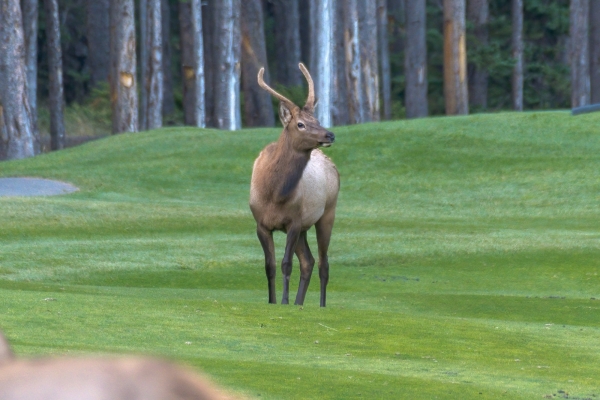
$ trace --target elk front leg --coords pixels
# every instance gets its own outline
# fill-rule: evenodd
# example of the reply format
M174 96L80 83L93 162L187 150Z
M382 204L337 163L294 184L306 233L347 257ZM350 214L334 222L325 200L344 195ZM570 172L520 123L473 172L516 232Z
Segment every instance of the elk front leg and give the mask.
M276 304L275 280L276 274L276 263L273 236L272 232L259 224L257 227L257 235L264 251L265 259L265 269L268 282L269 303Z
M295 305L303 305L311 277L315 261L311 253L307 240L307 232L303 231L300 235L295 251L300 263L300 267L301 273L299 286L297 296L295 301Z
M321 288L320 299L320 307L326 307L326 289L329 278L329 263L327 254L334 222L335 214L335 209L326 210L325 213L315 225L318 246L319 260L319 272Z
M298 242L300 234L300 229L296 227L290 227L287 231L287 236L285 252L282 262L281 266L283 277L283 287L282 304L289 304L289 285L292 269L292 265L294 252Z

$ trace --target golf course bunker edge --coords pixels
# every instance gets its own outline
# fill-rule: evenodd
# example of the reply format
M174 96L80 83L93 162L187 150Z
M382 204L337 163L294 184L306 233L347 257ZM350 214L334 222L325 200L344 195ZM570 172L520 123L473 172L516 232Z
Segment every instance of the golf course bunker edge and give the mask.
M0 178L0 197L38 196L51 196L67 194L78 191L80 189L69 183L47 179L30 177L10 177L8 178Z

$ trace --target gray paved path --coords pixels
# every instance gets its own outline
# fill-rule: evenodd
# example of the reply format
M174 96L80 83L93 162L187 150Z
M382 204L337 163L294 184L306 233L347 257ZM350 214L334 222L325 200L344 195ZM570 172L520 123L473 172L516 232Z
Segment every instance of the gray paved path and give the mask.
M48 196L65 194L80 190L69 183L38 178L0 178L0 196Z

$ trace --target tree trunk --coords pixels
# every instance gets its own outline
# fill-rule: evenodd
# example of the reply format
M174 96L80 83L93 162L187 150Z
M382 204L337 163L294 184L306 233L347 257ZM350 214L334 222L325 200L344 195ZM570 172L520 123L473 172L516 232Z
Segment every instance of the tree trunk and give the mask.
M203 26L202 5L200 0L192 0L192 23L194 36L193 63L195 79L194 96L194 116L195 126L203 128L206 126L205 86L205 64L203 34Z
M110 65L110 35L108 33L110 29L110 20L109 16L110 0L86 0L87 21L86 25L88 52L88 62L90 73L90 82L92 87L96 87L100 83L108 81Z
M334 49L336 62L333 83L333 92L335 95L333 99L332 116L332 125L337 126L347 125L350 123L349 100L346 76L345 49L345 39L344 35L345 29L345 12L346 2L337 0L336 3L336 14L334 30L334 38L335 42Z
M136 74L136 46L134 10L134 0L111 0L111 46L111 72L110 70L113 133L134 132L138 131L138 104Z
M588 35L589 13L590 8L589 4L589 0L571 0L570 7L570 21L571 61L572 107L574 108L590 104L590 80L589 57L589 39Z
M484 49L488 46L489 38L488 28L489 16L489 7L488 0L468 0L467 19L472 23L474 30L473 32L475 40L475 51ZM469 98L471 105L480 109L487 109L488 80L488 73L485 67L476 65L475 63L469 63L468 68Z
M214 118L217 128L231 130L241 129L240 90L240 75L241 41L240 20L241 0L221 0L215 4L214 14L215 28L215 39L213 53L215 59L214 80Z
M140 29L139 27L140 37L139 41L140 45L140 75L141 81L139 97L139 130L142 131L147 130L148 124L148 118L147 114L148 108L148 88L147 84L148 72L148 22L148 0L139 0L139 13Z
M523 75L524 71L524 55L523 32L523 0L512 0L512 55L515 63L513 68L512 77L512 99L513 109L519 111L523 111L523 85L524 79Z
M37 135L37 77L38 67L37 68L38 59L38 0L21 0L25 46L25 61L27 80L27 88L32 120L32 126Z
M22 18L19 0L4 0L0 14L0 80L0 159L19 159L36 155L39 151L39 141L32 125L32 120L27 91L24 48L25 44L22 25Z
M180 18L182 61L183 92L184 98L183 103L185 124L204 128L206 125L205 86L204 50L203 29L203 15L200 0L191 0L191 1L179 3Z
M427 93L428 89L427 72L426 22L426 0L415 0L406 2L405 16L406 20L405 73L406 84L405 91L405 96L406 118L416 118L428 116L428 104Z
M600 1L591 1L590 4L590 75L591 86L591 101L593 104L600 103Z
M171 115L175 110L175 103L174 96L172 63L171 46L171 26L170 22L171 18L169 0L161 0L162 14L161 20L162 22L162 44L163 66L163 76L164 80L163 89L163 103L162 110L163 116Z
M335 0L310 0L310 9L311 19L310 23L311 47L311 61L310 72L314 82L315 95L319 100L315 110L315 116L320 122L323 127L332 127L332 107L335 94L332 90L332 82L335 72L335 43L333 34L335 15Z
M386 120L390 120L392 116L391 89L391 78L389 54L388 29L387 0L377 0L377 12L378 42L381 82L381 91L383 103L383 118Z
M379 73L377 31L377 9L376 2L372 0L358 0L359 18L360 56L361 60L362 88L362 93L364 97L363 107L364 122L380 121L379 92Z
M360 30L359 17L358 0L347 0L342 3L344 3L343 16L345 29L343 35L345 41L344 45L345 51L345 61L346 69L345 74L348 93L348 107L350 123L355 124L365 122L365 117L364 112L365 108L363 104L365 100L362 92L363 82L363 78L361 64L361 46L359 28Z
M192 5L190 1L184 0L179 2L179 16L180 38L181 59L182 71L183 97L184 125L196 126L194 114L195 90L193 51L194 43L192 21Z
M351 123L361 123L379 120L379 95L377 29L376 23L377 11L375 2L368 0L349 0L344 2L344 18L345 29L343 35L345 42L346 58L346 81L348 92L348 102L350 119Z
M258 85L257 76L261 67L265 67L265 81L270 82L267 60L264 30L262 0L243 0L241 10L242 54L242 85L244 97L244 112L246 125L251 127L264 126L274 126L275 122L270 94L264 90ZM278 59L282 65L285 59Z
M48 56L49 84L50 127L51 145L51 149L56 150L63 149L65 145L64 104L64 92L63 77L62 54L60 34L59 13L57 0L44 0Z
M164 82L163 78L162 41L162 31L161 12L162 14L161 0L146 0L146 41L143 45L146 49L145 51L146 59L142 59L146 66L145 70L146 74L143 78L143 83L146 89L147 100L144 105L145 106L146 126L141 129L158 129L162 126L163 88Z
M208 2L204 7L202 11L203 38L204 52L204 71L205 93L204 101L205 113L205 125L211 127L215 127L216 125L214 118L214 105L215 73L214 40L215 24L214 20L215 10L215 6L213 2Z
M453 115L468 114L469 110L468 103L468 89L466 65L465 5L465 0L443 0L444 14L444 92L446 107L446 115Z
M275 57L277 61L276 66L276 81L281 84L287 86L301 86L303 82L303 78L297 64L301 61L300 24L300 12L298 0L274 0L273 4L275 28Z

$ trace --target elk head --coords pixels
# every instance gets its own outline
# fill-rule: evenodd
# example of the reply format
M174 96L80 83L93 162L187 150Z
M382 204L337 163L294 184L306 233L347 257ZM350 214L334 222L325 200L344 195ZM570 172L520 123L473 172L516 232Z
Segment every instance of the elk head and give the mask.
M261 87L275 97L280 100L279 115L281 121L284 128L284 132L291 141L294 148L301 151L310 151L321 146L328 147L334 142L335 138L334 134L321 126L319 122L314 116L315 98L313 81L308 71L304 65L300 62L299 67L308 82L309 91L306 103L302 109L267 85L263 80L264 68L261 68L258 74L258 82Z

